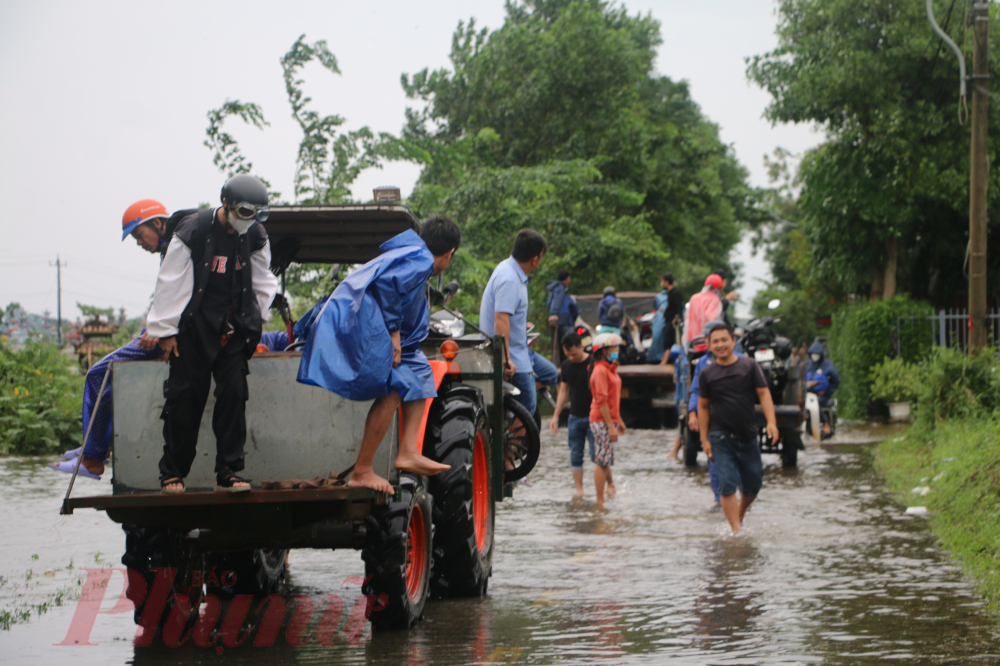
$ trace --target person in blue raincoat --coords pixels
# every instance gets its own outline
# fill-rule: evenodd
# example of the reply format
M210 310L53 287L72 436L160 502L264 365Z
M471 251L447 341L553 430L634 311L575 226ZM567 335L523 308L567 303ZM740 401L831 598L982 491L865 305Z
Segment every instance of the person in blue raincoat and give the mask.
M428 476L451 468L422 456L415 446L427 398L437 396L432 370L419 345L429 332L429 311L425 284L432 275L440 275L450 263L462 239L458 226L448 218L433 215L421 225L419 234L410 229L383 243L381 255L349 275L315 313L310 311L306 341L297 378L299 382L325 388L353 401L374 400L367 418L362 443L349 485L390 493L394 488L372 470L372 461L397 409L402 405L400 448L394 464L398 470Z
M826 407L840 383L839 375L833 362L825 358L825 352L823 346L819 341L815 341L808 349L809 359L806 368L806 390L816 394L821 407ZM831 431L826 410L820 410L823 435L829 435Z

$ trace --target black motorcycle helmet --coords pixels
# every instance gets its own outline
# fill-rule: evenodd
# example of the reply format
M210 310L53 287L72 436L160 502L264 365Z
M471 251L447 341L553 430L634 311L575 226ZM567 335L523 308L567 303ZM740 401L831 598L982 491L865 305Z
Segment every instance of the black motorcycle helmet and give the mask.
M241 203L247 203L257 206L266 206L268 202L268 194L266 186L256 177L246 174L239 174L230 178L221 189L221 199L227 202L231 206Z
M616 292L614 287L612 286L608 286L604 288L603 292L603 296L614 295Z

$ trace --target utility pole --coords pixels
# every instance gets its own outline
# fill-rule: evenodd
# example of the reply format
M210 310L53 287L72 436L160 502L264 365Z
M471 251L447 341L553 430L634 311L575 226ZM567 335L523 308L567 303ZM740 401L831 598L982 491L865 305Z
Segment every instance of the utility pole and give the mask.
M50 266L55 266L57 269L57 343L60 348L62 346L61 339L61 267L68 265L60 261L58 254L57 259L54 265L50 261Z
M990 5L988 1L979 0L973 5L974 40L972 89L971 132L969 259L969 329L968 348L970 352L985 348L987 344L987 294L986 290L987 252L987 191L988 173L987 136L988 88L988 18Z

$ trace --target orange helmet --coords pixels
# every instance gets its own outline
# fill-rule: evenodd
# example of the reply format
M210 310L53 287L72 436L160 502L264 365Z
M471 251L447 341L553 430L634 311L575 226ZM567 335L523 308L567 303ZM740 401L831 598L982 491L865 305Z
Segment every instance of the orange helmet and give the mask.
M152 199L144 199L134 203L127 208L123 216L122 221L123 241L140 225L157 218L167 219L168 215L164 205L157 201Z

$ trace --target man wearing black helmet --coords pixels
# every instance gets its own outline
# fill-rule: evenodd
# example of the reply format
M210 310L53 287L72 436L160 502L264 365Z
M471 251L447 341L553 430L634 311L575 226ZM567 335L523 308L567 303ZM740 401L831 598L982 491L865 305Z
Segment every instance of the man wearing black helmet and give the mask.
M243 173L228 180L221 190L222 207L201 210L179 221L160 268L152 306L147 319L147 332L158 339L170 363L170 374L164 386L164 452L159 464L161 489L169 493L185 492L183 480L188 474L195 455L198 433L212 378L216 383L213 429L217 442L215 490L227 492L249 491L250 482L235 475L244 468L243 450L246 437L245 403L248 397L248 362L261 338L262 327L277 289L277 280L270 271L270 248L266 232L261 224L267 217L267 191L262 181Z

